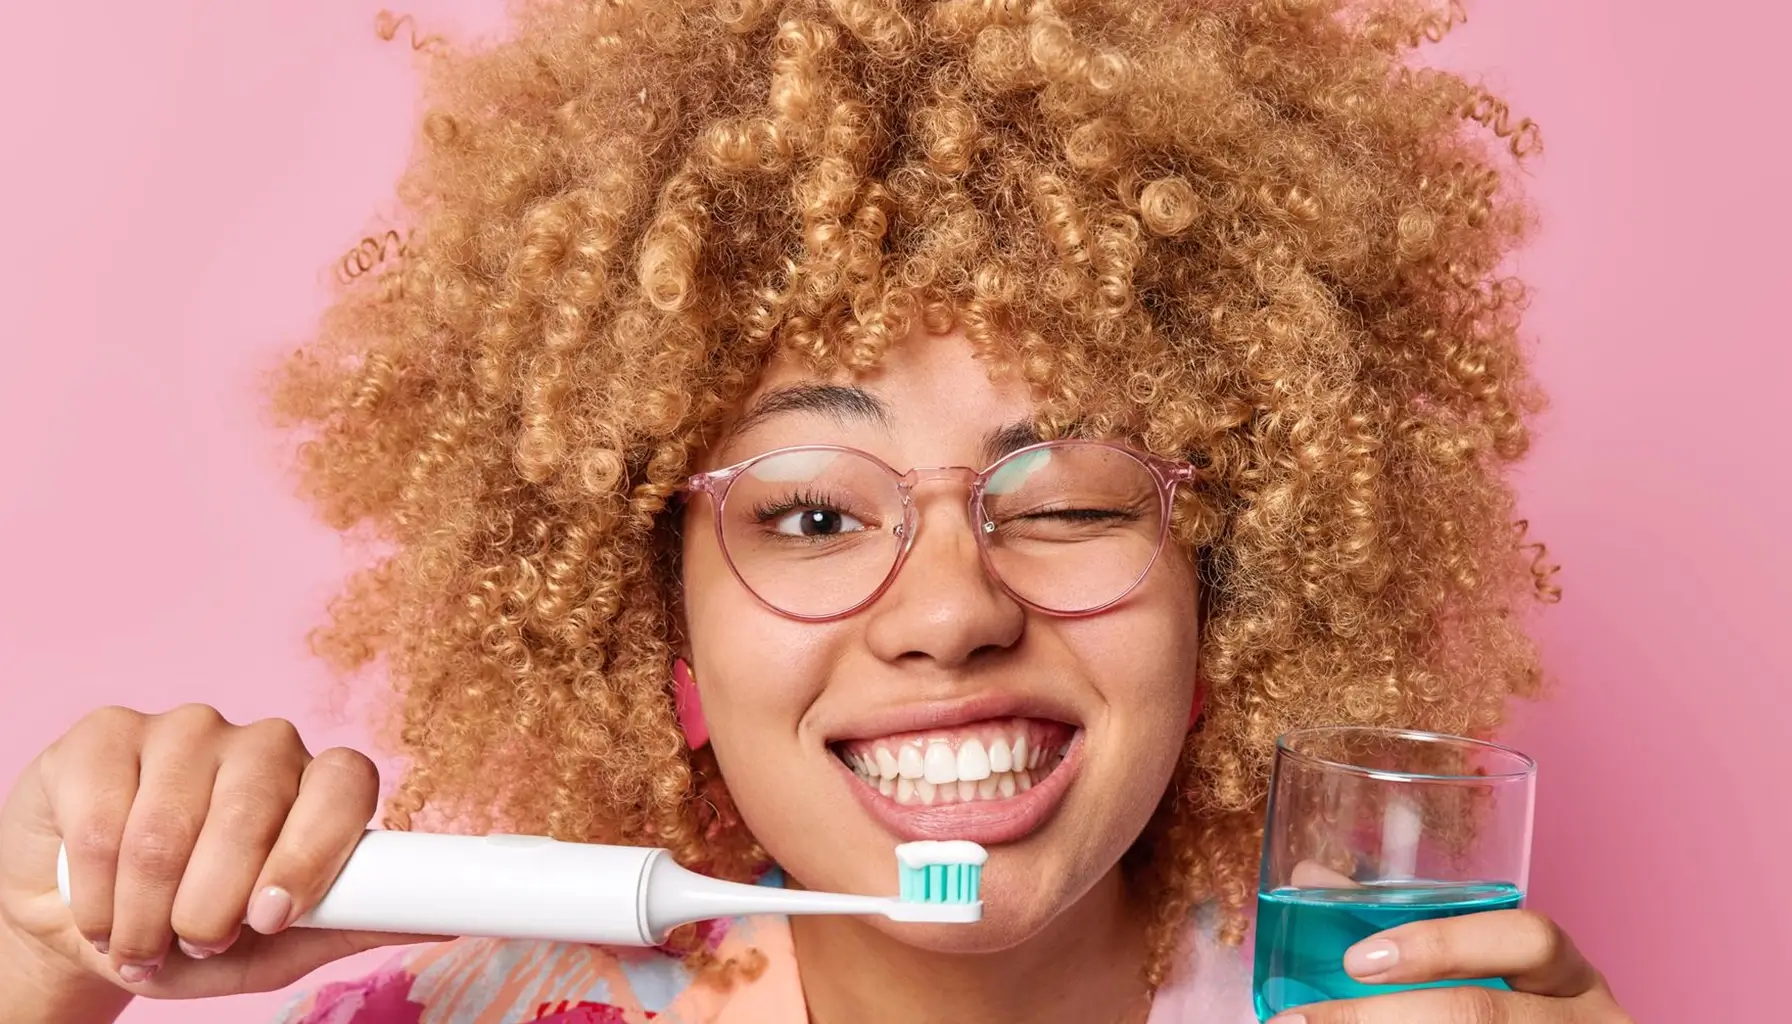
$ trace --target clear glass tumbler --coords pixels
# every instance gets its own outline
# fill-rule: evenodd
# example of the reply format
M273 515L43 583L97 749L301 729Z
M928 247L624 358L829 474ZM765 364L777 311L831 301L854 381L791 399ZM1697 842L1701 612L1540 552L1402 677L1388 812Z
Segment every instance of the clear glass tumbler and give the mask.
M1254 973L1255 1008L1260 1021L1303 1004L1445 985L1506 986L1498 979L1446 982L1423 986L1371 985L1353 980L1342 968L1345 950L1373 934L1412 921L1519 907L1525 898L1534 813L1535 763L1519 751L1484 741L1415 731L1358 727L1324 727L1291 732L1277 741L1260 875Z

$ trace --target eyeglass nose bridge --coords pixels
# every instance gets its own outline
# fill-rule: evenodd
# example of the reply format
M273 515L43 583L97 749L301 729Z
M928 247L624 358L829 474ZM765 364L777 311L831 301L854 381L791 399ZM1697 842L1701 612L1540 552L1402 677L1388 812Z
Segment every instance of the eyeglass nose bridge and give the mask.
M945 479L958 481L974 489L978 487L981 481L981 475L973 468L962 466L929 466L925 467L915 467L900 476L897 481L898 488L905 498L912 498L912 490L917 484L928 481Z
M985 535L993 530L994 524L980 514L980 501L985 481L984 475L971 467L961 466L917 466L897 477L896 486L903 505L903 521L899 528L903 546L898 562L903 561L913 543L918 519L914 497L915 488L921 483L944 480L964 484L969 490L966 509L975 531Z

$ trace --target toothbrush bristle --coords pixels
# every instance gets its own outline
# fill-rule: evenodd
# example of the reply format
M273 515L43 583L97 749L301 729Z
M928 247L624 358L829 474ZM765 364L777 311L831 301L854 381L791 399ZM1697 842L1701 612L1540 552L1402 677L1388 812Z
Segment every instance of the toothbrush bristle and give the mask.
M981 867L976 865L958 864L942 864L913 869L900 868L900 898L921 902L948 903L968 903L977 901L980 882Z
M958 904L978 902L982 867L987 854L982 847L965 841L905 844L898 847L899 898L913 902Z

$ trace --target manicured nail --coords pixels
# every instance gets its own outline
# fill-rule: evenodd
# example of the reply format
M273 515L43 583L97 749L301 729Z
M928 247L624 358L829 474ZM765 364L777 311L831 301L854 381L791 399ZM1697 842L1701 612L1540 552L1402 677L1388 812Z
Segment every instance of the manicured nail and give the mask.
M178 940L178 945L182 953L189 958L195 960L202 960L214 956L223 951L223 948L209 948L193 944L182 938Z
M263 934L273 934L286 926L293 905L291 895L280 887L266 887L254 895L249 907L247 922L254 930Z
M105 939L91 939L91 944L98 953L103 956L109 954L109 942Z
M1383 939L1374 939L1359 944L1348 950L1344 959L1344 966L1349 974L1358 978L1372 977L1385 973L1396 965L1399 959L1399 949L1393 942Z
M123 964L118 967L118 973L121 979L129 984L138 984L148 981L159 969L159 964Z

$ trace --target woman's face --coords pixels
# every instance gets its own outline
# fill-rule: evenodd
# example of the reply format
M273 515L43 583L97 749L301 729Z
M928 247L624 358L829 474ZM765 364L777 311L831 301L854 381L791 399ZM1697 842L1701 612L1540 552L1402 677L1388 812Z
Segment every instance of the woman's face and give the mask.
M964 485L943 480L918 486L914 547L889 590L852 616L822 623L792 620L766 608L731 574L715 536L710 499L692 501L684 525L685 611L693 670L725 780L753 834L791 877L806 888L877 894L895 891L894 845L919 838L969 838L991 848L982 883L985 917L978 927L877 924L911 944L940 949L997 951L1028 939L1109 873L1146 824L1166 787L1186 732L1197 677L1196 582L1187 554L1168 543L1146 580L1118 606L1086 618L1051 617L1016 602L985 574L966 509ZM1031 425L1032 405L1022 384L990 377L961 334L917 335L889 351L877 373L856 380L815 378L792 363L775 364L703 468L718 468L781 446L833 443L863 449L893 467L957 465L983 469L990 435ZM884 758L932 760L918 781L867 782ZM1001 744L1010 770L972 782L927 783L950 763L982 775L982 761L1002 762ZM805 391L805 401L788 401L791 387L818 383L858 390ZM1014 749L1024 739L1029 770L1022 773Z

